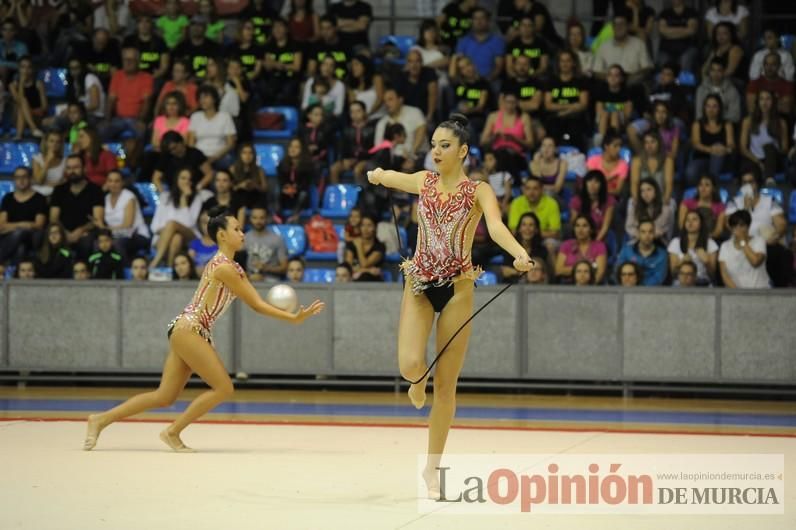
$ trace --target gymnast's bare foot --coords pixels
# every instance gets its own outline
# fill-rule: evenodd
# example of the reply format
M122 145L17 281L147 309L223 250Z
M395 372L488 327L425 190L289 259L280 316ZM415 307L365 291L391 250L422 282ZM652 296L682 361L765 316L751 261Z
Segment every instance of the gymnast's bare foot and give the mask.
M426 398L426 378L423 381L417 384L410 385L408 392L408 396L410 400L416 409L420 409L424 406Z
M101 415L98 414L88 415L87 422L87 431L83 449L86 451L92 450L95 446L98 440L98 438L101 432L107 425L102 420Z
M427 487L427 495L430 500L439 500L441 496L440 490L439 477L436 469L425 468L422 475Z
M170 433L168 428L162 431L159 436L161 440L173 450L176 452L195 452L192 448L187 447L182 441L178 434Z

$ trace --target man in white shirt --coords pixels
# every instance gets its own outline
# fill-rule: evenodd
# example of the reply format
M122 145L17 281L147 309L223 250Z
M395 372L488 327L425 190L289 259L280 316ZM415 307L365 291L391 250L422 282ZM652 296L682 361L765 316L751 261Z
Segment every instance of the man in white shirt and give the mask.
M755 53L750 64L749 75L750 80L758 79L763 73L763 69L765 57L770 53L777 53L780 58L780 64L779 75L788 81L794 81L794 66L793 57L789 50L783 49L780 45L780 36L776 29L769 28L764 30L763 37L764 47Z
M729 223L733 237L722 244L719 254L719 264L722 278L726 287L731 288L770 288L770 279L765 267L766 257L766 242L760 237L751 235L749 228L751 223L751 216L747 210L738 210L729 217Z
M377 123L375 131L374 145L379 145L383 140L386 126L393 123L399 123L404 126L407 135L402 152L396 154L408 158L415 159L419 154L426 151L427 125L423 112L417 108L403 104L403 99L394 88L387 88L384 93L384 104L387 110L387 115L381 118Z

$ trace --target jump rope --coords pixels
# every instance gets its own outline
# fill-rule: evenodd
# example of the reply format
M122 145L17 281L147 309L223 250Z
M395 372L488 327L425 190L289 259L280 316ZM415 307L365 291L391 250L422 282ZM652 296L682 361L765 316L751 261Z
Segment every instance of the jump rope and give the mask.
M405 378L404 379L412 385L422 382L429 374L432 369L458 334L483 310L510 288L510 287L516 283L516 279L506 285L468 318L450 338L421 377L415 381ZM389 204L392 214L398 242L399 254L402 258L406 257L401 239L398 221L394 206L392 189L387 188Z

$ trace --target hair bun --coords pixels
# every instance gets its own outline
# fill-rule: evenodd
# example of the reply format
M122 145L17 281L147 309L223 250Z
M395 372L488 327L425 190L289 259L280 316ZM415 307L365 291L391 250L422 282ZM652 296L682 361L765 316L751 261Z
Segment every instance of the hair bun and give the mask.
M455 123L464 129L467 129L469 125L469 119L464 115L460 113L454 113L449 116L449 120Z

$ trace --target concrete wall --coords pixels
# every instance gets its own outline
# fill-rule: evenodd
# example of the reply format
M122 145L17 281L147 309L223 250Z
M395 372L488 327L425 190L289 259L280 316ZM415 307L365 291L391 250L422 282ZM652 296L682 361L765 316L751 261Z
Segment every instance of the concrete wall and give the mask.
M622 381L796 384L796 291L758 291L583 288L514 286L476 317L463 372L463 377L565 381ZM166 326L188 301L195 286L172 283L123 283L107 282L11 281L0 287L0 369L81 372L159 372L168 349ZM241 370L254 374L397 376L397 332L402 291L399 284L349 285L303 285L296 287L303 305L317 298L326 301L327 311L299 327L265 318L237 302L216 326L214 336L219 354L230 372ZM495 294L499 288L477 288L475 295L475 310ZM435 333L432 329L425 351L430 361L437 350ZM264 297L269 285L257 286Z

